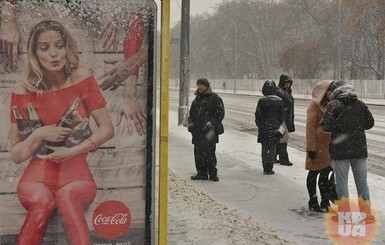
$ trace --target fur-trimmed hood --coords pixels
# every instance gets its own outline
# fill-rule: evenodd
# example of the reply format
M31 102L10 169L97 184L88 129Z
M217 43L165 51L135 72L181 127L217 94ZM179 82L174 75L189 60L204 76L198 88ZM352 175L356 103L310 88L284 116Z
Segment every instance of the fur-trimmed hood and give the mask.
M356 94L352 85L343 85L343 86L336 88L332 94L331 95L331 100L337 99L344 103L348 103L358 99Z
M321 103L330 87L333 82L333 80L322 80L324 81L317 82L314 86L313 90L312 91L312 99L316 105L320 107L323 111L324 108L322 108Z

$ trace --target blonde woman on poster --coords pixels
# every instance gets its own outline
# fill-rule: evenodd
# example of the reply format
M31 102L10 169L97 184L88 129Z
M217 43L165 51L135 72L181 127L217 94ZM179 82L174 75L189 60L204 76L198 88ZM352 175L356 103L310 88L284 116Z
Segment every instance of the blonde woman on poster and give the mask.
M114 131L106 106L106 102L101 93L95 79L88 70L79 66L79 59L75 42L68 30L60 23L56 21L46 20L39 23L32 28L27 45L28 62L26 70L27 79L23 84L16 87L11 97L11 159L17 164L30 160L18 184L17 189L18 198L23 206L28 212L18 237L17 244L41 244L51 215L57 209L62 219L67 236L68 243L76 245L90 244L90 234L84 214L84 209L92 203L95 197L97 188L86 158L88 152L95 149L113 137ZM69 147L66 141L72 133L76 124L89 120L90 116L95 120L97 128L90 136L79 143ZM20 125L29 125L33 124L30 114L26 114L26 107L33 110L41 125L33 127L29 130L21 130ZM42 149L42 143L46 143L46 148L52 152L45 156L36 152ZM23 141L21 137L26 131L28 135ZM20 123L23 117L25 123ZM12 113L18 109L18 113Z

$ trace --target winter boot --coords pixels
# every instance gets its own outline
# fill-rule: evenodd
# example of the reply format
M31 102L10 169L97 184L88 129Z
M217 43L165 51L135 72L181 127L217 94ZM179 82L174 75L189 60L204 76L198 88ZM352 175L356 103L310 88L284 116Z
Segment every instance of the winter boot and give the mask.
M294 164L289 161L289 159L287 149L287 143L279 143L279 157L280 165L291 166Z
M197 175L195 175L191 176L191 179L194 180L206 180L208 179L207 170L205 171L201 169L199 170L198 171Z
M328 197L331 202L336 203L334 202L338 199L336 189L335 175L333 171L328 181L328 191L329 197Z
M209 178L211 181L215 181L215 182L219 181L219 179L217 175L217 169L214 167L210 169L209 174L210 175Z
M265 172L264 171L264 175L272 175L276 173L272 170L270 169L268 170Z
M201 172L201 179L204 180L208 180L208 170L206 169L202 169Z
M267 171L266 163L264 162L262 162L263 168L263 173L265 174Z
M314 212L323 213L326 211L320 207L318 203L317 197L313 197L309 200L308 204L309 210Z
M324 212L328 212L331 207L329 200L330 199L322 199L320 205L320 207L324 210L326 211Z
M321 196L321 200L320 207L326 211L329 211L330 206L329 197L330 196L329 189L329 182L327 179L319 182L319 188Z
M191 176L191 180L200 180L202 176L198 173L198 174Z

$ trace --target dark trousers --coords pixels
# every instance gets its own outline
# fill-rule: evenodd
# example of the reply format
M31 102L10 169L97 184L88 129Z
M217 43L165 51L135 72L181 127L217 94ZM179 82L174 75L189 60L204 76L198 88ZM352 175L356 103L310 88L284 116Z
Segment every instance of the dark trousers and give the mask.
M264 172L272 170L274 165L276 153L276 149L277 145L275 144L270 144L263 142L265 143L261 143L261 155L262 159L263 169Z
M335 187L332 182L334 182L334 176L333 174L329 180L329 175L333 170L330 166L326 168L318 171L309 171L307 177L307 187L309 195L310 200L313 200L315 203L317 199L316 189L317 183L317 177L319 174L318 185L320 191L322 202L328 203L330 198L332 202L333 200L334 202L333 197L335 191Z
M289 156L287 150L288 143L278 143L277 146L276 155L278 158L280 163L286 163L290 162L289 160Z
M209 174L211 176L217 176L217 169L216 167L217 163L217 159L215 154L216 148L216 143L213 143L202 142L194 144L194 151L195 165L199 176L200 175L205 175Z

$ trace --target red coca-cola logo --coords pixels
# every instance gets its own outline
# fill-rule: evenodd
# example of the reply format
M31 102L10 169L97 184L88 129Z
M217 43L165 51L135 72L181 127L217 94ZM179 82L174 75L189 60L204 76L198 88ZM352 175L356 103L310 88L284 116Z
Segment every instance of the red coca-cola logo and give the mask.
M105 238L113 239L122 236L128 229L131 222L131 214L127 206L121 202L112 200L101 203L94 211L93 216L93 226L97 234Z

